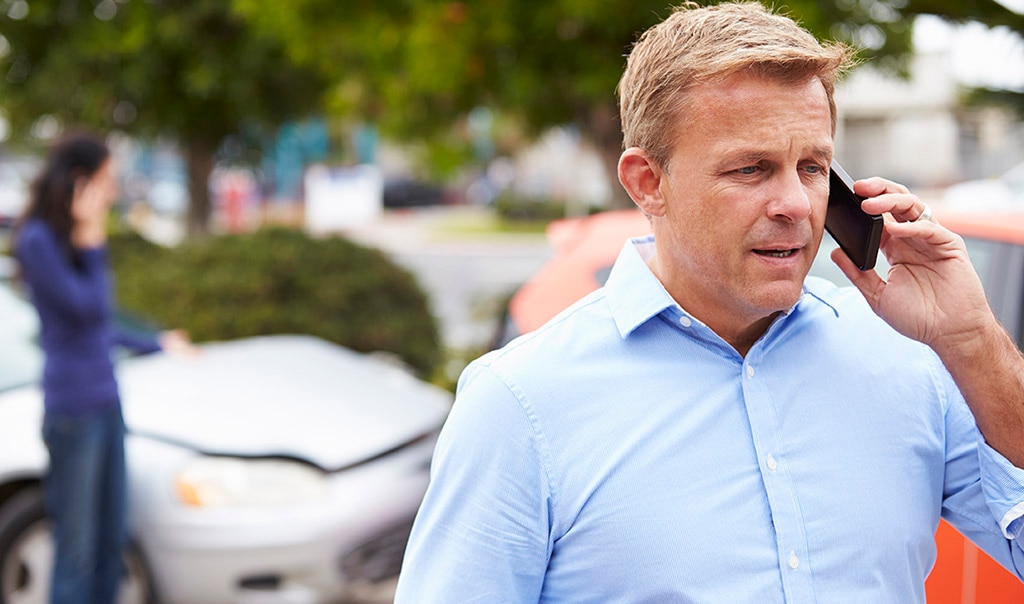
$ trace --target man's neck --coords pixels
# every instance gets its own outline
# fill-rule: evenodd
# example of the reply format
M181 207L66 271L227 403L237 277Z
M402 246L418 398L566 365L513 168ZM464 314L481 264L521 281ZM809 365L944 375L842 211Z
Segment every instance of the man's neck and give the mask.
M708 327L734 348L744 358L754 344L761 338L781 312L776 312L755 322L730 332L725 326L719 327L708 324Z
M699 320L738 352L744 358L757 340L762 337L781 312L777 311L767 316L759 317L744 317L740 314L731 314L720 309L716 312L706 312L705 309L716 307L710 304L702 304L700 300L692 300L693 293L686 288L674 286L672 280L667 278L659 262L659 256L655 254L645 260L650 269L676 303L689 314Z

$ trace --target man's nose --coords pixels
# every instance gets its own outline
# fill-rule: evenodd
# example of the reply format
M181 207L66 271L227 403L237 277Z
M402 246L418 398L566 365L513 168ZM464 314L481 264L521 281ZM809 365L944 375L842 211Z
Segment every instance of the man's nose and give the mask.
M788 171L777 175L770 193L771 197L767 209L770 218L798 222L805 220L810 216L812 206L810 194L807 186L795 171Z

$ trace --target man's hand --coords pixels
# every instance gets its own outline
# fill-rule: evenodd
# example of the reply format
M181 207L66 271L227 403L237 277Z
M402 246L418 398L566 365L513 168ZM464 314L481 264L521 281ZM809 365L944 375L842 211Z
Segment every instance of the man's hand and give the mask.
M841 250L833 250L832 259L863 294L874 311L900 333L929 345L939 353L943 347L956 347L976 338L979 330L998 324L988 305L982 284L969 258L962 238L932 220L914 221L924 212L925 204L901 185L877 177L855 183L855 192L867 198L861 207L868 213L885 215L881 249L891 267L885 281L874 271L859 271Z
M881 248L891 266L885 281L874 271L859 271L840 249L833 251L832 258L864 296L873 310L900 333L929 345L938 355L956 382L988 444L1020 468L1024 468L1024 361L1015 343L998 322L987 302L982 284L968 256L963 239L934 221L917 219L925 210L925 204L901 185L879 178L855 182L855 192L868 198L861 205L866 212L886 215Z

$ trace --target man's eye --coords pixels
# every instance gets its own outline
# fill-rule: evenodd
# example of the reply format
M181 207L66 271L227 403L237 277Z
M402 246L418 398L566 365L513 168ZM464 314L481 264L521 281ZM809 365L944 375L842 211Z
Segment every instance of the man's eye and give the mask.
M806 171L811 174L819 174L823 173L826 169L822 166L813 164L809 164L804 167Z
M746 175L750 175L754 174L759 170L758 166L749 166L738 169L737 172Z

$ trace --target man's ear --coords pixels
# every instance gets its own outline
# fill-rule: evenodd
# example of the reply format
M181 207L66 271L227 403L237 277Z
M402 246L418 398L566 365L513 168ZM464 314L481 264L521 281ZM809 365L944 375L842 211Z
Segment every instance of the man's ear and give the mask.
M618 165L618 173L619 181L636 204L644 213L650 216L662 216L665 212L665 202L660 187L664 174L660 167L642 149L634 147L625 150L620 157Z

